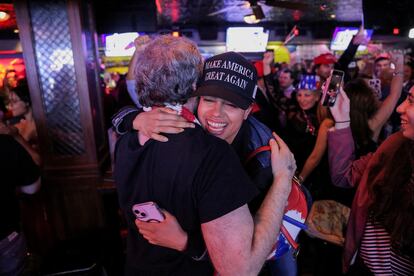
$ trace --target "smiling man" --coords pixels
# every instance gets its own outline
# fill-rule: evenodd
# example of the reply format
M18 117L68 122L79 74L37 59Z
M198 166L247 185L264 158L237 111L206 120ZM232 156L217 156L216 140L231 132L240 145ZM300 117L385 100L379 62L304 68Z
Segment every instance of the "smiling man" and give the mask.
M198 109L198 117L201 123L208 132L226 141L230 144L232 143L243 123L247 118L250 113L257 89L256 83L252 81L255 73L255 69L245 58L238 54L231 52L215 56L207 60L204 68L202 80L197 90L194 95L200 97ZM220 76L220 78L211 78L211 75Z

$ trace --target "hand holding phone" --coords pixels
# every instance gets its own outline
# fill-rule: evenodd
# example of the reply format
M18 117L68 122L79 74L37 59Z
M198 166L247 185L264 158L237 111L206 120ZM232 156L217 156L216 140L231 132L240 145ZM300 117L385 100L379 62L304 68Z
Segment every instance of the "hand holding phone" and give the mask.
M156 203L149 201L151 202L147 202L133 205L132 210L133 214L135 215L138 220L145 222L160 222L164 221L165 217L164 215Z
M403 51L398 49L395 49L389 52L392 64L394 64L395 68L397 72L402 72L404 67L404 56Z
M368 81L368 85L374 90L375 96L378 98L376 99L380 99L382 98L381 81L381 80L376 78L374 79L369 79Z
M344 76L344 72L339 70L333 70L331 75L328 79L326 84L325 85L323 90L322 101L322 105L324 106L328 106L332 107L335 103L336 99L337 96L340 91L340 87L342 86Z

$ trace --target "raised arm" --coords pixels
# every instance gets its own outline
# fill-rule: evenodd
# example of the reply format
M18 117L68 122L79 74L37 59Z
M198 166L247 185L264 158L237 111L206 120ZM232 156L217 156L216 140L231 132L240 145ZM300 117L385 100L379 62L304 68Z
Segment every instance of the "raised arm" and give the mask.
M335 67L337 69L342 70L345 72L349 71L348 70L348 66L353 59L356 53L359 46L360 45L367 45L368 41L368 39L366 35L366 31L364 30L363 26L361 26L358 32L352 39L345 50L340 57Z
M276 241L280 227L287 199L291 189L291 183L296 167L293 156L284 142L276 135L275 139L270 142L272 153L272 168L274 176L273 183L254 219L251 216L247 204L217 219L202 224L202 230L205 242L211 259L215 268L220 275L257 275Z
M402 90L403 86L403 81L404 73L403 75L404 57L402 51L394 51L391 53L392 61L395 66L395 70L393 76L391 84L390 93L382 103L379 109L376 113L368 122L370 128L373 132L373 138L376 139L385 123L386 123L395 109L398 101L401 95Z
M276 89L274 83L274 75L272 71L272 67L274 62L274 56L273 52L264 52L263 61L263 73L264 83L267 91L265 91L269 97L274 97L275 89Z
M348 188L353 187L359 183L368 161L371 155L366 156L356 161L355 161L355 147L352 134L350 127L350 118L349 114L350 106L350 101L343 89L341 88L340 92L337 98L335 105L330 109L335 121L335 128L330 130L328 133L328 154L330 173L333 185L340 187Z
M273 52L268 51L264 53L262 61L263 63L263 72L264 76L270 75L272 72L271 68L273 64L274 60L274 56Z
M319 164L322 158L325 153L327 146L327 135L328 131L335 123L330 119L325 119L321 124L318 133L316 142L312 152L307 159L300 174L301 179L305 180Z

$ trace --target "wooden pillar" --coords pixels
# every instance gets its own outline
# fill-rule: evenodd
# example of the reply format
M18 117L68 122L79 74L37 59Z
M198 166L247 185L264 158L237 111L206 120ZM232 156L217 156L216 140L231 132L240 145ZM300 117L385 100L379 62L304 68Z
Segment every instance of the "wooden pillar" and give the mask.
M99 193L96 188L101 179L101 169L108 158L106 132L104 128L98 70L99 68L94 20L90 1L54 0L29 1L24 0L16 0L14 2L33 107L33 111L38 131L39 145L43 162L43 200L45 205L47 220L58 240L66 239L100 227L103 222L102 205Z

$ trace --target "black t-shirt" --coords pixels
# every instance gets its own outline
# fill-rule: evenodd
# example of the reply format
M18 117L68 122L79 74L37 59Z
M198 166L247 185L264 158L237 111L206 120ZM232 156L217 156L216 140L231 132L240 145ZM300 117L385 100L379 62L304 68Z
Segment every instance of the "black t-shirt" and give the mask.
M31 157L23 147L12 137L8 135L0 135L0 175L1 179L0 184L0 240L4 238L12 232L20 229L19 228L20 215L18 203L16 195L16 187L29 185L35 182L39 177L39 168L33 161Z
M131 209L134 204L153 201L174 215L185 232L192 234L201 232L200 225L220 217L248 203L258 192L242 168L237 156L226 142L204 132L198 125L195 129L186 129L183 133L175 135L167 135L170 140L166 143L150 140L143 146L139 145L136 132L129 133L121 137L117 144L116 153L115 176L119 197L120 205L126 215L129 228L129 233L127 247L127 260L126 273L132 275L212 275L212 266L207 262L196 262L186 255L174 250L149 244L139 233L134 223L134 216Z

